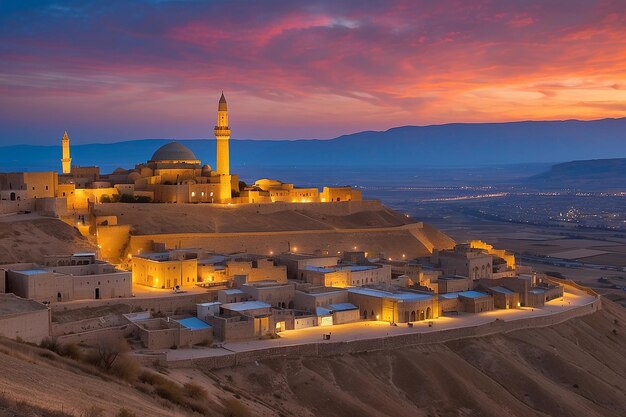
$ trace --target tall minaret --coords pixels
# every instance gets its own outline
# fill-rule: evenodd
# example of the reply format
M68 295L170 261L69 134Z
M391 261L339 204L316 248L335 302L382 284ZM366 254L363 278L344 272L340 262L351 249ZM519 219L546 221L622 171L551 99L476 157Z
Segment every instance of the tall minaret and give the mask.
M62 157L61 161L62 163L62 174L71 174L71 166L70 147L70 143L68 135L65 130L62 140Z
M229 141L231 132L228 125L228 116L227 103L222 91L218 106L218 117L217 124L214 129L215 136L217 141L216 158L217 165L216 168L217 173L221 175L230 175L229 170Z

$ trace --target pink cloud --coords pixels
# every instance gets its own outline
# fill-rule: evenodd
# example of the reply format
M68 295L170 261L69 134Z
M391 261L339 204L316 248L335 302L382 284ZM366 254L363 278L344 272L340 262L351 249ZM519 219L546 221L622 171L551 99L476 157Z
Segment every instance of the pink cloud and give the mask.
M0 18L0 128L0 140L10 140L23 124L41 126L42 135L59 127L52 124L84 123L104 139L163 135L185 137L209 136L206 127L213 115L214 99L224 89L232 105L235 137L270 138L329 137L360 129L385 129L393 125L551 118L593 118L623 115L624 90L626 61L626 3L604 0L590 6L588 2L563 0L551 2L445 1L303 2L286 0L261 2L146 2L138 8L119 2L53 8L49 6L6 12Z

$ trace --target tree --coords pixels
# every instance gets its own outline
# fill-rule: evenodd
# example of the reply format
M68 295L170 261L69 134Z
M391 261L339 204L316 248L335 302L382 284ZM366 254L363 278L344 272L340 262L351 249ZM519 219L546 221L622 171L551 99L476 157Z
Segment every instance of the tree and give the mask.
M123 340L102 337L98 340L91 358L91 362L105 370L110 370L117 358L121 355L129 350L127 343Z

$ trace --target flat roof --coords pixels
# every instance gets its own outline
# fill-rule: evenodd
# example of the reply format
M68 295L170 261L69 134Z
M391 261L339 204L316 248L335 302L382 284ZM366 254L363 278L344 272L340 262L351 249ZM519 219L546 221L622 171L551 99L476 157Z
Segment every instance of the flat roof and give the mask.
M96 256L96 253L88 252L81 252L77 253L75 253L71 256Z
M459 292L459 296L469 298L478 298L488 296L488 294L477 291L469 290L471 291L467 291Z
M238 289L224 289L226 290L222 290L225 294L229 295L244 294L244 292L242 290Z
M189 318L174 320L183 326L191 330L200 330L205 329L213 327L203 321L195 317L191 317Z
M48 307L40 303L33 300L24 299L16 296L11 293L6 294L0 294L0 316L7 315L32 312L32 311L47 310Z
M134 256L141 258L147 259L155 261L170 261L170 253L168 252L157 252L155 253L144 253Z
M438 279L441 280L466 280L470 278L461 275L457 275L449 274L451 275L447 275L439 276Z
M25 269L23 270L13 270L13 272L15 272L20 273L26 275L35 275L47 273L52 271L50 271L42 269Z
M326 316L331 315L332 311L329 309L322 307L316 307L316 315L319 316Z
M252 310L271 307L271 305L267 303L259 301L243 301L245 302L230 303L222 305L222 308L233 311L239 311L239 312L243 311Z
M332 304L328 305L329 308L334 311L344 311L355 310L359 308L353 304L349 303L335 303L337 304Z
M488 296L488 294L477 291L470 290L472 291L455 292L440 294L439 297L445 299L452 299L460 297L471 298L478 298Z
M425 294L402 292L394 293L386 291L368 288L349 288L347 292L363 295L380 298L392 298L397 300L401 302L405 302L422 301L432 299L433 295Z
M378 269L381 267L374 265L334 265L336 266L326 267L306 266L302 269L309 271L325 273L328 273L345 270L355 272L369 270Z
M223 304L220 302L208 302L204 303L196 304L198 306L208 307L210 306L219 305Z
M498 286L494 287L489 287L489 288L491 291L503 294L514 294L514 292L504 287Z

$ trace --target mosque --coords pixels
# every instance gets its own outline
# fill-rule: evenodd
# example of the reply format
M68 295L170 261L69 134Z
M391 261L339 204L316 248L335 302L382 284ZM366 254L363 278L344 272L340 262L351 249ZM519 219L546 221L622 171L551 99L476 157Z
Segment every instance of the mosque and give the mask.
M114 202L201 203L235 204L285 202L321 202L358 201L362 199L361 192L350 187L324 187L321 192L316 188L297 188L292 184L270 179L262 179L249 186L239 182L239 176L230 172L229 143L231 132L228 122L228 105L222 92L218 105L217 124L214 129L216 140L216 169L202 163L190 149L178 142L171 142L157 149L148 161L135 165L134 169L127 170L119 168L109 175L101 175L98 167L82 167L71 164L69 137L66 131L62 139L62 173L58 178L57 197L66 197L68 209L85 209L91 203Z

